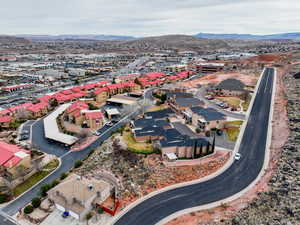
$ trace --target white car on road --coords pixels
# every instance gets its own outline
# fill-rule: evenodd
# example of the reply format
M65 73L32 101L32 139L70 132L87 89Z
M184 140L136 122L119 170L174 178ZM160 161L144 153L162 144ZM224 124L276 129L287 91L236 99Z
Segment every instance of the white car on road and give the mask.
M240 153L236 153L234 157L236 161L237 160L240 160L241 156L241 154Z

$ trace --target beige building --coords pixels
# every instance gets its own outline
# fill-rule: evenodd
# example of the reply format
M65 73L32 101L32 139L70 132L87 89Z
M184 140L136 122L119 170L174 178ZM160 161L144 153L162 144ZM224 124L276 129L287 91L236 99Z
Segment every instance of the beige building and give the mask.
M70 216L76 219L80 220L84 220L86 215L90 210L96 206L96 203L100 204L104 201L110 196L111 189L111 185L101 180L97 180L93 178L89 179L81 177L74 174L69 176L65 181L59 184L49 191L48 194L49 199L54 202L56 208L62 212L69 212Z
M212 108L194 107L193 107L183 111L183 113L184 117L187 122L191 122L195 127L200 128L201 132L209 131L209 130L217 128L217 129L221 129L223 128L227 118L223 113L219 112Z
M32 169L31 157L30 152L19 147L15 145L9 144L5 142L0 142L0 166L2 169L2 171L5 170L6 174L10 174L8 175L13 179L15 179L26 174L26 171L28 171Z
M109 97L109 92L107 88L98 88L100 89L96 89L94 92L97 104L98 103L105 103L106 101Z

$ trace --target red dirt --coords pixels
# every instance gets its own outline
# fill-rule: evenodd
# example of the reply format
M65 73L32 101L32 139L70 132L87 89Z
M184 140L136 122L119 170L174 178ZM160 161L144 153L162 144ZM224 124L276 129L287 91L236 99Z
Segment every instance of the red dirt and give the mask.
M157 155L152 155L148 156L145 160L149 167L153 168L155 171L146 182L142 185L141 189L143 192L142 196L137 196L131 195L125 198L120 199L121 205L120 210L124 208L131 203L139 198L149 193L163 188L171 185L190 181L204 177L209 175L215 172L221 168L226 163L229 158L229 154L217 154L215 160L207 160L200 164L202 165L192 166L184 166L170 167L166 167L162 164L162 160L161 156Z
M275 98L275 102L273 120L272 124L273 128L272 141L271 145L270 160L268 168L263 176L255 186L240 198L222 206L207 210L200 211L184 215L173 220L167 223L166 225L190 225L209 224L213 222L220 222L224 219L230 218L235 214L241 209L247 206L248 203L256 197L259 192L264 192L269 190L268 183L270 179L277 166L277 163L279 159L282 148L288 138L289 134L288 120L286 107L287 101L284 92L284 87L283 78L289 68L287 65L286 67L278 69L277 78L277 86Z
M191 81L181 82L180 85L187 87L196 87L199 83L200 85L209 84L216 84L222 81L230 78L234 78L240 80L247 85L253 85L256 83L257 79L257 77L244 74L240 73L227 73L217 72L219 73L210 74L205 76Z

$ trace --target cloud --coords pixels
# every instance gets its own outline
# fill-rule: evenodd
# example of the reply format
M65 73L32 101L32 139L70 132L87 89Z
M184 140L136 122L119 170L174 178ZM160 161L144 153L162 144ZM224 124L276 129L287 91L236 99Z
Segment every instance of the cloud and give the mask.
M300 23L300 5L297 0L212 0L154 0L150 1L142 0L117 0L113 1L103 0L53 0L49 1L41 0L27 0L25 1L15 0L1 2L0 15L0 21L1 33L6 34L18 34L22 33L45 34L112 34L144 36L167 34L193 34L201 32L228 33L258 33L262 34L282 32L297 31Z

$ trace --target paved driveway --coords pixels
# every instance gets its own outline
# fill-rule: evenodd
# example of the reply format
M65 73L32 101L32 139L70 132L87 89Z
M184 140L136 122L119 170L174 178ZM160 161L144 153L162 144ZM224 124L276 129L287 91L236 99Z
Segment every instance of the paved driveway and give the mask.
M31 135L32 140L31 141L34 147L46 153L56 155L54 156L60 157L64 154L68 152L69 148L69 147L64 146L64 145L46 138L45 137L44 130L44 126L43 119L36 121L37 122L32 125L32 137Z
M211 101L208 100L204 97L205 93L205 88L201 88L197 91L196 95L200 100L204 101L207 106L215 109L220 112L224 114L228 117L230 117L241 120L245 120L245 115L240 113L236 113L225 110Z

